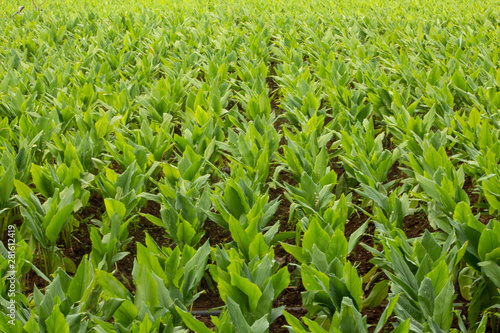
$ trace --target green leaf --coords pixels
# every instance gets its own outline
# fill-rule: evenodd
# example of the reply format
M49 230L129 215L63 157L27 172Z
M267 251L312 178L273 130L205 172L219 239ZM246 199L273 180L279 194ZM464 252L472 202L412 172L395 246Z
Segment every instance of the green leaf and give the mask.
M139 265L136 281L134 281L137 288L135 297L134 301L136 306L139 306L143 301L149 308L155 308L159 303L157 286L156 282L153 278L152 273L145 265ZM133 269L136 270L136 267Z
M355 307L359 310L361 309L362 305L363 290L362 289L362 278L358 274L356 268L351 264L348 260L344 267L344 279L346 286L349 291L351 297L355 303Z
M481 234L479 241L478 248L478 254L480 259L484 261L486 259L486 255L496 249L500 247L500 244L498 236L495 230L484 230Z
M431 279L426 276L421 283L420 287L418 290L418 302L420 306L425 317L432 317L434 310L435 305L434 302L436 295L434 291L434 287L433 287Z
M61 312L59 308L59 305L55 305L51 312L51 314L47 319L45 322L47 331L47 333L68 333L70 332L69 327L69 325L64 316Z
M353 232L349 238L348 246L347 251L348 254L352 252L352 251L358 243L359 238L363 235L367 228L370 221L366 221L363 225L358 228L355 232Z
M391 333L409 333L410 331L410 319L407 319L407 320L399 324L399 326Z
M294 316L285 311L284 312L283 314L288 324L293 328L294 332L299 333L303 333L307 332L305 329L304 325Z
M398 294L392 297L391 297L389 302L381 316L374 331L374 333L378 333L384 326L388 319L391 315L399 299L400 295L401 294Z
M13 182L17 192L21 197L27 200L29 200L33 192L32 191L27 185L20 181L16 179L14 179Z
M241 333L253 333L242 312L241 311L240 306L228 296L226 296L226 304L228 308L228 310L229 316L236 329L236 332Z
M467 83L464 78L461 74L460 71L456 70L452 77L452 82L454 85L462 90L466 91L468 90L468 86Z
M293 255L294 258L300 263L306 263L306 260L304 255L303 254L303 248L301 247L292 245L285 243L280 242L280 243L285 251Z
M287 267L282 267L276 274L272 276L271 280L273 285L274 293L274 298L277 298L282 291L290 284L290 275Z
M107 116L105 116L103 117L95 123L95 127L97 135L97 138L102 139L107 134L109 122Z
M204 161L202 158L194 163L182 174L182 178L186 180L193 181L195 177L198 172Z
M95 271L95 278L98 283L103 289L103 295L105 298L116 298L127 299L127 290L120 281L116 278L110 273L100 270Z
M108 320L113 316L116 311L121 305L125 300L121 299L118 299L112 298L106 301L105 300L103 307L102 306L103 314L105 319Z
M434 306L433 319L444 332L449 332L452 324L453 318L453 300L455 299L453 282L452 279L449 279L446 284L437 295L434 301Z
M6 169L6 170L0 178L0 207L6 203L9 199L11 195L13 188L13 182L15 175L14 168L15 167L11 166Z
M395 272L397 276L402 282L406 284L406 286L402 286L409 294L412 298L416 300L417 298L418 283L407 264L396 249L391 246L391 250L390 252L393 265Z
M494 283L497 288L500 288L500 268L498 264L497 263L490 260L491 261L485 261L481 262L478 264L482 269L486 276Z
M161 278L167 281L169 280L163 268L160 264L157 256L150 252L150 250L142 245L139 241L137 244L137 253L136 258L138 263L147 267L154 273ZM168 271L172 269L176 271L177 267L167 267L168 260L165 263L165 269Z
M42 167L32 163L31 169L32 179L36 187L45 198L51 198L54 194L54 187L53 180L48 176L46 171Z
M138 311L136 306L130 301L129 300L125 300L122 304L117 310L114 315L115 322L125 327L128 327L138 315Z
M153 325L148 315L146 315L140 325L138 333L150 333L153 327Z
M437 184L431 180L428 179L418 174L415 174L416 179L422 188L423 188L427 195L428 195L433 199L438 201L439 202L441 201L441 197L438 190L437 189Z
M115 213L119 213L120 219L124 218L126 214L126 209L125 204L117 200L110 198L106 198L104 201L106 209L106 211L109 217L112 217Z
M432 271L427 274L427 277L431 279L435 294L438 295L441 291L444 286L448 283L449 279L448 267L445 262L443 259Z
M224 198L227 204L227 207L230 213L237 219L242 215L246 213L245 207L243 203L242 204L242 199L240 195L237 190L230 185L227 185L224 191Z
M469 267L464 267L460 272L458 277L458 281L462 297L468 301L471 301L472 297L471 289L473 284L474 279L473 278L473 272L471 268Z
M231 284L236 287L248 296L249 303L251 311L256 311L258 303L262 295L262 292L257 285L233 272L230 272Z
M250 244L249 249L249 259L252 260L256 255L259 259L263 258L270 248L268 244L266 244L264 237L261 233L258 233Z
M179 216L179 220L181 221L178 226L177 233L177 239L184 244L193 245L191 242L195 236L196 232L189 222L183 219L182 216Z
M74 202L68 205L67 205L58 211L51 220L46 229L45 234L47 238L51 244L55 244L60 232L67 222L68 218L73 211L74 206Z
M166 179L171 183L175 183L181 176L181 175L178 169L171 165L165 163L163 166L163 172L165 176Z
M267 333L268 331L269 326L269 322L266 316L264 316L259 319L255 321L251 327L251 329L252 333Z
M180 315L184 323L187 327L195 332L200 333L213 333L213 331L206 327L205 324L197 320L191 313L184 311L178 307L176 306L177 313Z
M363 307L367 307L372 308L377 306L381 304L381 303L387 296L389 289L389 280L383 280L376 284L373 288L370 294L367 298L363 300Z
M247 258L249 254L248 252L249 246L252 240L254 235L256 235L256 230L252 233L247 233L238 220L231 215L230 214L228 224L229 222L229 228L232 236L238 246L238 248Z
M355 191L364 197L374 201L378 206L385 210L389 209L388 208L388 199L385 195L374 189L370 186L364 185L366 184L360 184L364 191L360 191L356 189L355 190Z
M30 316L29 320L26 323L22 329L20 328L16 330L13 329L13 327L10 327L12 333L31 332L35 333L39 333L40 331L39 326L35 319L35 316ZM7 325L9 325L6 320L4 321L1 317L0 319L0 323L3 327L7 327ZM16 321L16 326L21 326L19 321ZM4 316L3 314L0 316Z
M326 252L330 245L330 237L326 231L320 226L316 219L313 219L309 225L308 230L305 232L303 240L303 248L312 251L313 245L316 245L322 252Z
M184 295L186 295L197 287L205 272L208 259L210 252L210 245L208 241L204 245L199 248L192 258L188 261L184 267L184 280L183 291Z

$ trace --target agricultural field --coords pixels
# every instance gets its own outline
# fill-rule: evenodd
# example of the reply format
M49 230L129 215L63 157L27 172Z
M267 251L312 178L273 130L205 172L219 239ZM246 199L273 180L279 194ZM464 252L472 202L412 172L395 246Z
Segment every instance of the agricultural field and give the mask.
M500 332L500 302L500 20L499 1L418 0L302 1L267 0L73 1L2 1L0 17L0 248L0 333L162 332L233 333L293 332Z

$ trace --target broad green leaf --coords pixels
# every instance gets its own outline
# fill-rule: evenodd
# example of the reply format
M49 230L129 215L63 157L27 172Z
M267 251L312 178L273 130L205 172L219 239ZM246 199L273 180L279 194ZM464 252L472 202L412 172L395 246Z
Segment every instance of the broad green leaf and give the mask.
M97 282L103 289L103 295L105 299L110 298L116 298L127 299L127 290L120 281L119 281L110 273L99 270L95 271L95 278Z
M485 261L481 262L478 264L484 272L487 277L494 283L497 288L500 288L500 267L497 263L490 260L491 261Z
M397 328L391 333L409 333L410 331L410 319L408 319L402 323L399 324Z
M484 230L481 234L479 241L478 248L478 253L479 257L481 260L485 260L487 254L500 247L500 242L496 231L494 230Z
M57 238L59 234L62 229L66 224L70 215L73 211L74 203L70 203L72 204L67 205L58 211L51 220L46 229L45 234L47 238L51 244L55 244Z
M190 313L182 310L178 307L176 306L177 313L180 315L184 323L187 327L195 332L202 333L213 333L213 331L206 327L205 324L200 321L199 321Z
M249 259L251 260L256 256L259 258L263 258L265 255L269 250L269 245L265 243L264 236L260 233L258 233L250 244L249 249Z
M30 200L30 197L32 193L31 189L27 185L20 181L16 179L13 180L17 192L21 197L27 200Z
M258 303L262 295L262 292L257 285L233 272L230 272L231 284L236 287L248 296L249 303L251 311L256 311Z
M6 170L2 175L0 178L0 207L3 205L8 201L10 196L13 189L13 183L15 175L14 168L15 167L11 166L6 169Z
M438 265L430 272L427 275L428 278L430 278L434 287L434 291L437 296L441 291L444 286L448 283L449 279L448 267L444 261L440 261Z
M54 305L56 306L52 309L50 317L45 321L47 332L48 333L68 333L70 332L69 327L69 325L64 316L61 312L59 308L59 305Z
M240 306L228 296L226 296L226 304L228 308L228 310L229 316L236 329L237 333L252 333L252 331L243 314L240 309Z
M285 251L293 255L294 258L300 263L306 263L306 260L304 255L303 254L303 248L298 246L291 245L286 243L280 242L280 243Z
M452 324L453 318L454 316L453 311L453 302L455 298L454 291L453 281L449 279L446 284L441 290L439 294L436 293L436 297L434 301L434 309L433 318L435 321L443 331L448 332Z
M277 298L282 291L290 284L290 275L287 267L282 267L276 274L272 276L271 280L273 285L274 293L274 298Z
M105 198L104 201L106 209L106 213L107 212L109 217L111 217L116 213L118 213L121 219L125 218L126 212L127 211L125 205L121 202L112 198Z
M180 216L179 217L179 218L182 222L178 224L177 235L176 234L177 238L181 242L185 244L191 244L192 246L191 242L195 236L196 234L196 230L192 227L190 223L185 220Z
M137 279L135 280L136 288L136 292L134 301L136 306L139 306L143 301L149 308L155 308L159 303L157 286L156 282L152 276L152 272L144 265L138 265ZM136 269L136 267L133 268Z
M303 248L308 250L312 250L313 245L316 245L322 252L326 252L330 245L330 238L327 232L322 229L318 222L314 218L309 225L308 229L304 235L303 244Z
M363 307L367 307L372 308L377 306L381 304L381 303L387 296L389 289L389 280L383 280L375 284L375 285L367 298L363 300Z

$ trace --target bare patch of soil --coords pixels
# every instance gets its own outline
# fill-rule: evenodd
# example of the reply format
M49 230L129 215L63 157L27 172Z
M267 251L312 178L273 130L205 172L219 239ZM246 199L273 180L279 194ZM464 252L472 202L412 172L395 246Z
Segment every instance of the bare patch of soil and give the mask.
M425 231L431 228L427 217L425 212L418 212L414 214L406 216L403 221L403 229L408 239L413 238L421 236Z

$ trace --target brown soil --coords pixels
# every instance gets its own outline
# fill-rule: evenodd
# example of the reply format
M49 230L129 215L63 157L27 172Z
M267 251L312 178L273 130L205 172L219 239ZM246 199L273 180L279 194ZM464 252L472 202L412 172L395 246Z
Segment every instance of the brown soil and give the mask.
M79 215L78 220L83 221L87 220L94 219L102 220L102 215L106 212L105 208L104 201L101 195L96 192L91 192L87 206L77 215Z
M290 213L290 209L291 203L288 199L286 199L284 194L287 190L285 188L277 185L276 188L269 188L269 202L279 198L280 202L279 206L276 212L270 221L268 225L273 225L279 221L280 225L279 232L289 231L293 231L295 228L295 226L288 223ZM281 172L279 178L281 186L287 183L295 187L297 184L296 180L287 172ZM273 165L270 169L268 181L270 181L275 169Z
M460 304L459 306L454 308L460 311L460 315L462 318L466 327L469 327L468 316L468 306L470 302L464 299L461 294L460 292L460 288L458 282L456 282L454 288L455 286L455 295L457 295L457 297L454 302L454 304ZM458 325L458 317L454 316L451 328L453 328L460 329Z
M277 114L281 114L282 112L281 108L279 106L279 86L273 77L274 73L274 68L271 69L272 75L267 76L266 81L267 85L269 89L269 93L271 94L271 110L273 111Z
M123 171L121 166L119 165L117 161L113 160L108 166L110 170L111 169L113 170L117 173L122 173L122 171Z
M274 128L281 136L278 150L278 154L283 155L283 148L287 143L286 136L284 135L284 131L283 129L288 122L287 122L286 118L281 118L281 117L276 119L273 125Z
M273 303L273 308L284 306L286 307L286 311L294 316L299 319L303 317L307 314L307 309L304 309L303 306L301 292L305 291L305 289L301 282L300 282L298 287L286 287L283 291ZM273 332L282 333L288 332L288 330L282 326L287 325L286 320L284 316L280 316L270 325L269 332Z
M361 244L365 244L372 247L374 246L373 236L375 231L375 226L373 222L370 221L364 235L361 236L356 246L347 258L352 264L357 266L357 271L360 277L364 276L375 266L369 262L373 257L372 253L366 250ZM367 322L369 326L368 332L373 332L387 304L386 300L379 305L373 308L363 308L361 312L362 315L367 317ZM366 216L361 216L355 213L346 224L345 233L346 237L348 237L360 227L369 218ZM370 288L364 290L364 297L367 298L370 294L375 283L372 283ZM389 328L390 318L382 331L383 332ZM387 277L383 273L376 279L380 280Z
M490 220L494 218L494 216L486 214L481 214L481 215L478 220L482 223L486 225L488 224Z
M25 280L26 278L26 286L23 292L25 296L32 295L36 285L39 290L43 290L47 286L47 282L42 278L36 274L34 270L30 270L26 275ZM36 250L33 256L33 265L43 272L43 262L39 256Z
M418 212L414 214L406 216L403 221L403 229L408 239L409 239L421 236L426 230L430 230L430 225L427 217L424 212Z
M9 223L5 226L6 228L3 232L2 236L2 240L3 244L7 250L8 243L7 245L7 243L9 238L9 231L8 226L13 224L16 228L15 235L16 233L16 240L19 235L19 230L21 229L23 222L21 215L15 216L9 215ZM0 215L3 219L6 215Z
M269 94L272 96L271 101L271 107L273 111L278 111L279 107L278 105L279 95L279 85L274 78L275 75L276 77L276 68L277 62L274 58L273 60L272 54L270 54L271 61L270 59L268 66L268 71L266 79L266 83L269 90Z
M279 206L275 214L272 218L269 224L272 225L279 220L280 224L280 228L288 224L288 222L290 211L290 207L291 203L286 199L284 195L285 189L278 186L276 187L278 188L269 190L269 203L279 197L280 202Z
M478 190L477 191L476 186L473 182L473 178L466 175L464 184L463 189L467 194L469 198L472 211L474 215L480 214L479 221L484 224L487 225L491 219L495 218L488 213L488 209L483 207L489 207L489 205L483 202Z
M80 223L79 227L75 230L73 230L72 237L73 235L72 244L72 248L66 248L63 242L59 242L62 244L61 250L63 251L64 256L68 258L74 262L76 267L78 267L84 255L91 253L92 247L90 237L88 224L84 223Z
M382 315L388 303L385 299L379 306L372 308L363 308L361 312L362 316L366 316L368 325L369 325L368 330L369 333L374 333L376 326ZM387 321L380 332L387 332L391 331L392 326L390 323L394 321L394 314L392 314Z
M360 237L359 241L347 258L352 264L357 266L358 275L363 276L371 270L374 265L368 261L373 258L373 255L363 247L360 245L363 243L373 248L374 244L372 236L375 230L375 226L373 223L369 223L364 235ZM368 218L365 216L359 216L354 213L352 218L346 223L345 233L346 237L350 237L350 235L358 229Z
M114 274L124 285L129 291L134 292L135 290L132 274L134 259L137 253L137 243L140 243L145 246L146 232L150 235L160 247L164 246L173 247L172 242L167 237L167 233L163 227L157 226L152 223L144 217L140 215L139 222L135 224L131 223L129 226L129 237L133 237L132 241L127 244L126 251L131 253L115 264L118 271ZM146 205L140 211L145 214L150 214L156 217L160 217L160 212L161 206L157 203L153 201L148 201Z
M475 184L473 184L472 177L466 175L465 180L463 187L463 190L466 192L468 196L470 201L470 205L473 206L479 201L479 196L478 192L475 191Z
M345 173L345 169L343 167L343 162L337 157L333 158L335 159L330 159L329 164L330 168L335 171L335 172L337 176L337 180L339 180L341 176ZM330 144L331 145L326 145L329 147L332 145ZM332 152L331 150L330 153Z
M204 244L208 239L212 247L218 244L222 244L227 243L232 241L231 234L229 230L225 229L214 222L209 220L207 220L204 225L205 234L202 238L200 244Z
M207 290L206 292L202 294L198 297L193 304L192 309L193 310L209 310L214 309L218 307L224 306L225 303L223 301L220 297L219 293L217 291L213 291Z
M290 307L295 308L299 308L303 306L301 292L305 291L305 290L301 282L298 287L286 287L283 291L273 303L274 308L282 306Z
M374 332L377 324L386 308L388 304L388 301L386 297L379 305L372 308L364 307L361 312L362 315L367 317L367 322L369 326L367 331L370 333ZM388 278L384 272L381 272L371 283L367 282L364 286L364 299L368 298L372 291L375 285L379 282L384 280L388 280ZM382 332L389 332L389 329L394 318L394 314L391 315L383 327Z
M395 163L394 163L389 172L387 178L387 182L392 182L390 181L398 180L393 187L397 188L397 187L401 185L401 181L405 179L407 177L405 173L400 169L401 165L397 162Z

